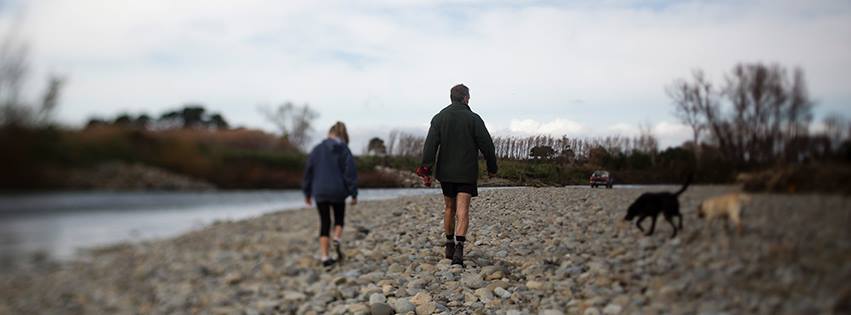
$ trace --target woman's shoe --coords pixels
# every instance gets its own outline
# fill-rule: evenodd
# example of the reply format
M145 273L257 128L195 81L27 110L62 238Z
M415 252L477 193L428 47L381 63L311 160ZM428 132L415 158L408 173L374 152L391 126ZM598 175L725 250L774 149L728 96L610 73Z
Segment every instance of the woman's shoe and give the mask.
M329 269L332 267L333 267L336 262L334 259L333 259L330 258L323 261L322 262L322 266L327 269Z

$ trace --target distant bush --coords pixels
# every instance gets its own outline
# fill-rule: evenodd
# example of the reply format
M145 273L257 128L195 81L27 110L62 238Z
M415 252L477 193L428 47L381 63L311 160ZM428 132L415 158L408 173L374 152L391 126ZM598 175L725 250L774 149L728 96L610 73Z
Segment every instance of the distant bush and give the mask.
M35 189L61 187L63 170L92 168L104 163L116 161L149 165L210 182L222 188L294 188L300 185L305 156L279 137L262 131L242 129L192 129L150 130L111 125L104 125L75 130L5 128L0 134L0 145L10 152L0 159L0 167L3 171L2 190Z

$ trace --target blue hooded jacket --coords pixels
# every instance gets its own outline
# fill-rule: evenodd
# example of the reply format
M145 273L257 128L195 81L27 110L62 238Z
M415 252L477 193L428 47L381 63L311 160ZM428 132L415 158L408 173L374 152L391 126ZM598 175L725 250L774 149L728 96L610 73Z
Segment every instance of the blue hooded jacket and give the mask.
M345 143L333 138L327 138L314 147L309 156L305 171L302 190L307 198L312 196L317 202L343 202L348 196L357 197L357 171L351 151Z

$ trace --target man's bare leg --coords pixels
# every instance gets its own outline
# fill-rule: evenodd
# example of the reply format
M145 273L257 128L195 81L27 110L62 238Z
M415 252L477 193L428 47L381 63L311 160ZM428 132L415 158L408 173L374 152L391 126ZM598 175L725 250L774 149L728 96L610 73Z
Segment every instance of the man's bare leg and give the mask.
M469 211L471 199L471 195L467 193L458 193L456 200L456 215L455 236L465 236L467 232L469 223Z
M460 265L463 266L464 246L466 239L465 237L468 229L469 221L469 210L471 195L467 193L458 193L456 200L456 214L455 237L455 248L453 252L452 264Z
M446 239L445 248L445 257L450 259L453 257L455 244L454 243L455 216L456 210L456 199L454 198L444 196L445 205L444 218L444 230Z
M444 231L446 235L454 235L455 224L456 206L456 198L453 198L444 196L445 205L444 214Z

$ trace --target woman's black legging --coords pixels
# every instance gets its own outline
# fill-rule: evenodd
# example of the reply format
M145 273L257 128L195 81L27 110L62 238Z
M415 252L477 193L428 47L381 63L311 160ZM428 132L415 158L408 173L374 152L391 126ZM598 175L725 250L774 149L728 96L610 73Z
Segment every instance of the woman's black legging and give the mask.
M317 207L319 212L321 225L320 228L320 237L328 237L330 232L331 222L330 214L331 210L330 208L333 207L334 217L334 226L344 226L345 206L345 202L317 202Z

